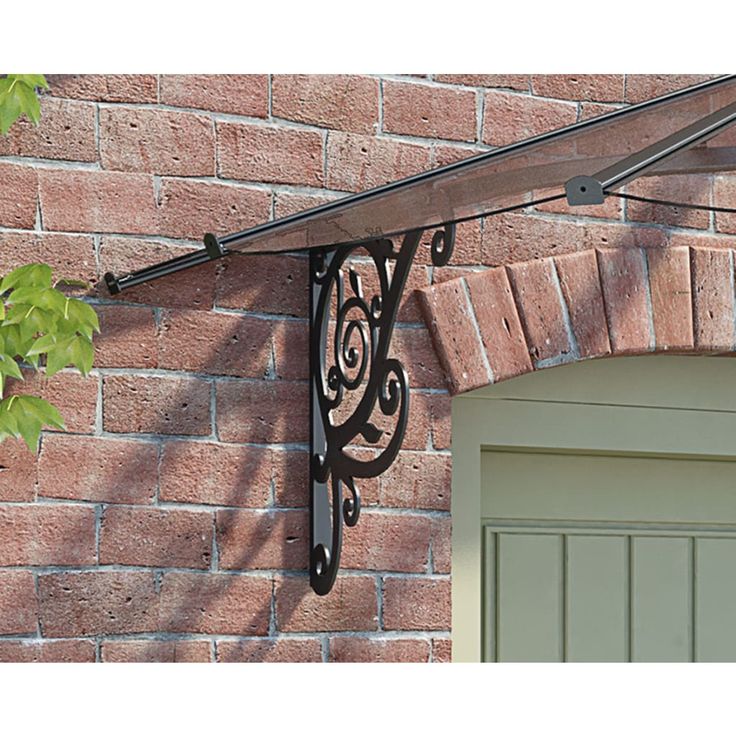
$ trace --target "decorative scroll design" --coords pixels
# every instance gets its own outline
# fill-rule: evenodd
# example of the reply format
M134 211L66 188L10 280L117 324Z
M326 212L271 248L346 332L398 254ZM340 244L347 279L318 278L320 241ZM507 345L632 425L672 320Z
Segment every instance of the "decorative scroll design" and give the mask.
M343 522L350 527L358 522L361 506L360 492L355 479L377 477L393 463L403 441L409 410L409 384L407 374L401 362L388 356L394 325L410 268L424 231L418 228L405 234L398 245L388 238L310 252L310 408L311 415L310 478L311 507L310 583L319 595L327 594L333 586L339 565ZM384 433L370 421L377 404L382 415L394 421L394 431L385 446L375 448L375 457L359 459L344 450L361 438L376 447ZM431 243L432 263L436 266L446 265L452 255L456 226L449 224L434 232ZM366 295L360 274L345 261L359 249L366 252L379 280L375 295ZM340 406L352 408L347 418L335 419ZM335 335L329 340L331 319Z

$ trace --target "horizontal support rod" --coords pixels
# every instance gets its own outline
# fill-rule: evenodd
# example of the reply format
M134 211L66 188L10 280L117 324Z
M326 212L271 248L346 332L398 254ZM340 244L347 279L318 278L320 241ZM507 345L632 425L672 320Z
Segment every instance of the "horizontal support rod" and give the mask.
M110 272L105 273L104 279L109 291L113 295L117 294L124 290L150 281L171 274L208 262L227 255L228 251L223 247L215 236L209 233L204 238L205 247L199 250L117 277Z
M593 178L599 181L604 191L624 184L640 176L659 164L681 152L715 135L736 122L736 101L677 131L633 154L619 162L593 175Z

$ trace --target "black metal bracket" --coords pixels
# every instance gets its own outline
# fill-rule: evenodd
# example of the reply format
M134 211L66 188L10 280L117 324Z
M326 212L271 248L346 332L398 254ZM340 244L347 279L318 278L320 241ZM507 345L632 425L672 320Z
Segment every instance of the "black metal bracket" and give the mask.
M357 244L310 251L310 583L316 594L325 595L332 589L339 566L344 523L348 528L358 523L362 500L355 478L371 478L382 474L394 461L403 441L409 410L409 380L403 365L389 354L392 335L406 281L424 230L418 229L406 233L399 244L385 238ZM434 233L431 243L432 264L436 266L447 265L454 246L455 225L446 225ZM367 253L379 279L376 293L366 295L360 274L345 261L360 249ZM395 421L393 433L383 447L378 445L384 433L370 421L375 410ZM361 460L349 451L361 437L377 451L376 457ZM341 407L351 407L344 417L339 416Z

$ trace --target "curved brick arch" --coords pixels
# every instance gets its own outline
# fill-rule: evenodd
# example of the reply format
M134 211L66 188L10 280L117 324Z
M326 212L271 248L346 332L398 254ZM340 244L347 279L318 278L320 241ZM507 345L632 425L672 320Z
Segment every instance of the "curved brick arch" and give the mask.
M546 367L590 358L663 352L717 354L733 352L736 342L734 327L734 255L731 249L675 247L651 249L630 248L591 250L477 271L419 290L419 300L439 358L446 374L450 393L454 395Z

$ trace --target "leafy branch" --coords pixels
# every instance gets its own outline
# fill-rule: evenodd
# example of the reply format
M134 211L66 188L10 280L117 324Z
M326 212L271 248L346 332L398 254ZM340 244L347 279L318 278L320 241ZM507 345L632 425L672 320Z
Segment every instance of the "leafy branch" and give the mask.
M45 375L52 376L66 366L75 366L85 377L92 368L94 351L92 339L94 332L99 332L99 321L96 313L92 307L79 299L67 296L52 283L52 270L47 264L33 263L16 269L0 280L0 393L0 440L10 437L22 437L31 451L37 450L40 431L44 425L63 430L64 424L61 415L53 405L39 397L26 395L5 396L4 390L7 379L25 380L20 365L27 364L38 370L41 364L45 364ZM83 283L64 280L58 284L87 285Z
M0 134L5 135L16 120L23 114L33 123L37 125L40 119L40 103L36 91L38 87L48 89L48 85L44 75L32 74L8 74L0 79Z

